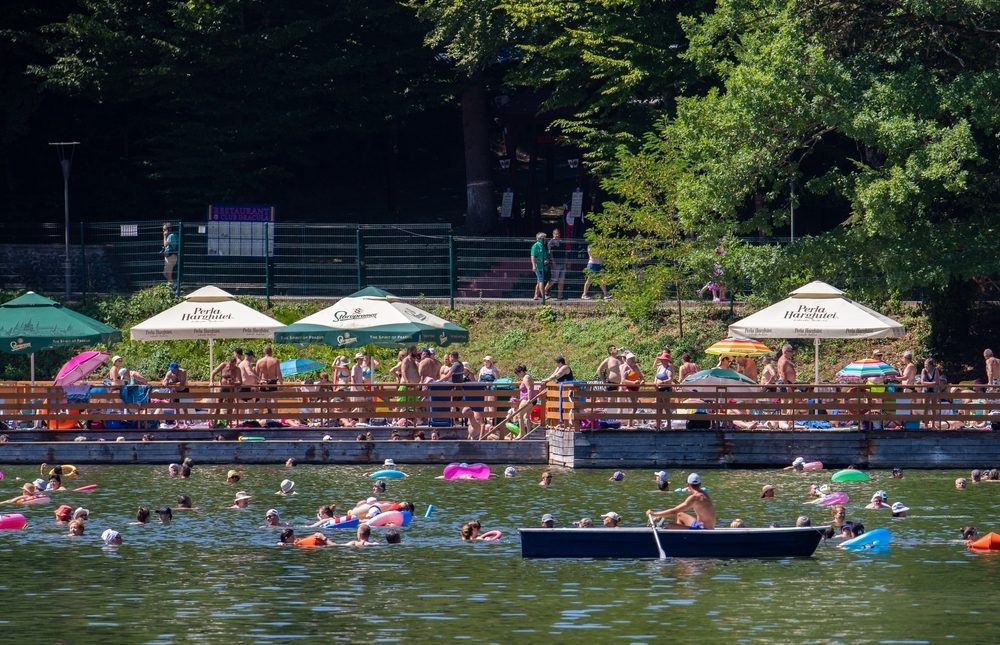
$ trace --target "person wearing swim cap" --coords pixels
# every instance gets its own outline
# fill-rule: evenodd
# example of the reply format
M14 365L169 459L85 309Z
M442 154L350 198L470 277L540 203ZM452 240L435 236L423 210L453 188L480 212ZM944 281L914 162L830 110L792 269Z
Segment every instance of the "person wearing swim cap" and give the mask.
M867 510L871 510L888 509L892 507L887 503L888 495L884 490L879 490L874 493L869 504L864 508Z
M623 481L625 477L625 472L618 470L620 471L615 471L609 479L609 481L614 481L618 482Z
M655 473L656 486L659 491L669 491L669 480L666 471L661 470Z
M102 532L102 539L106 546L120 546L123 541L120 532L109 528Z
M803 472L804 470L805 459L802 457L796 457L791 465L783 468L783 470L793 470L797 472Z
M508 466L504 471L504 478L512 478L516 476L516 469L512 466Z
M709 530L715 529L716 523L716 517L714 505L708 495L702 488L700 474L692 473L688 476L686 487L690 494L682 503L672 508L656 512L647 508L646 515L652 520L671 516L675 517L675 522L665 527L666 529ZM695 512L696 517L686 512L690 510Z
M275 509L267 509L265 516L265 528L288 527L288 523L281 521L279 512Z

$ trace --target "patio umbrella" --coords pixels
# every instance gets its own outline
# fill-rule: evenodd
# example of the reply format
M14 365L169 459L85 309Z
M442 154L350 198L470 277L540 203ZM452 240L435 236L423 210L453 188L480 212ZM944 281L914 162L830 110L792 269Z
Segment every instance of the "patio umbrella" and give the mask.
M326 309L306 317L276 332L274 341L282 343L307 344L323 344L341 347L355 347L367 345L384 346L403 346L419 343L430 343L444 346L454 342L465 342L469 339L467 330L417 307L401 301L386 292L370 287L357 293L366 295L345 297Z
M754 339L733 337L729 337L725 339L717 342L704 351L708 354L730 356L759 356L771 354L772 350L766 345Z
M272 339L275 330L281 328L283 324L235 300L232 294L214 286L205 286L185 296L184 301L132 327L130 333L132 339L143 341L193 339L207 339L209 344L209 370L214 369L214 341L220 339Z
M279 364L282 377L287 377L320 370L326 367L325 363L309 359L301 358L296 358L283 361Z
M791 292L789 297L730 325L729 333L735 336L765 338L812 338L814 342L814 362L815 382L819 383L819 346L821 338L869 338L900 337L904 336L904 327L890 318L845 297L844 292L821 281L814 281Z
M758 385L754 380L744 375L732 370L721 368L713 368L702 370L690 375L683 380L681 384L694 385L723 386L742 384Z
M841 378L852 380L864 380L868 378L881 377L899 377L899 372L893 366L880 360L871 358L867 358L854 361L843 367L836 375Z
M67 308L59 303L30 291L23 295L0 305L0 351L12 354L29 354L31 365L31 382L35 382L34 354L39 350L70 347L100 343L111 343L121 339L121 334L117 329Z
M53 384L57 386L70 385L84 378L100 366L104 364L109 357L108 353L93 350L83 352L72 358L61 367L55 379Z

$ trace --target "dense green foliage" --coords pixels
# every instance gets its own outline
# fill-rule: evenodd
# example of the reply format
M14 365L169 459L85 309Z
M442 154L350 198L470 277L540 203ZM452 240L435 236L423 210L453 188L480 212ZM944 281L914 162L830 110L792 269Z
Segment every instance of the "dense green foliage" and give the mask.
M999 13L997 3L974 0L886 2L818 2L798 0L722 0L711 13L684 20L690 46L685 55L707 77L718 77L718 84L704 93L681 98L675 117L664 121L639 152L624 151L607 186L617 201L608 208L618 215L612 226L598 232L600 249L613 256L623 240L649 235L663 237L664 218L679 235L704 253L731 236L771 232L788 224L789 182L795 180L800 194L817 196L843 205L837 225L782 248L751 248L726 240L726 279L751 281L756 298L770 301L812 278L825 279L864 299L883 301L925 291L932 321L942 321L945 313L967 314L976 278L997 274L1000 267L995 253L1000 185L997 181L1000 80ZM936 326L931 349L957 362L980 349L968 346L969 326L950 316L960 328ZM618 271L636 258L627 256ZM650 272L654 284L663 276Z

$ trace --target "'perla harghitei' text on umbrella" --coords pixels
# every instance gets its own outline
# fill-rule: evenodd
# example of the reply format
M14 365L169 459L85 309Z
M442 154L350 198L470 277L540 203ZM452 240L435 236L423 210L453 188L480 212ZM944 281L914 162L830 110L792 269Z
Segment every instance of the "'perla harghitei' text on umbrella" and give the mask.
M784 312L784 319L803 320L828 320L837 318L836 312L827 311L824 307L818 306L814 306L800 305L797 309Z
M232 318L232 313L225 313L220 309L213 307L204 308L200 307L195 307L192 313L183 313L180 320L185 321L204 321L227 320Z

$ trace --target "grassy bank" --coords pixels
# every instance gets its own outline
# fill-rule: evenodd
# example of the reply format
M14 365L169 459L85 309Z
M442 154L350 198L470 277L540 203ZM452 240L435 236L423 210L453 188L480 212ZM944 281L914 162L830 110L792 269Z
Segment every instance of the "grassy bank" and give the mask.
M670 347L676 360L686 350L703 366L714 366L716 358L702 354L705 347L726 336L727 325L753 311L739 305L731 317L729 307L703 303L684 307L682 330L676 309L665 309L649 320L635 321L625 317L617 303L549 306L506 304L458 304L455 310L416 302L427 309L470 329L470 343L455 348L477 370L483 355L492 355L505 374L510 375L515 364L524 363L536 377L545 377L553 368L552 357L563 354L579 379L591 378L609 343L635 351L644 370L652 364L652 357L664 347ZM140 291L127 298L115 296L80 304L73 307L122 330L125 340L108 351L124 356L126 365L148 377L160 377L171 360L177 360L195 380L206 380L209 371L207 341L140 342L128 340L128 328L179 301L165 286ZM919 359L924 355L923 343L928 331L926 320L915 308L905 307L887 313L906 325L906 338L877 341L824 340L821 351L821 377L830 379L840 366L852 359L869 356L873 347L881 347L891 361L898 364L901 352L910 348ZM329 301L274 301L269 311L261 298L241 298L242 302L266 313L287 324L330 305ZM300 347L276 344L275 352L279 359L305 357L330 363L342 351L326 346ZM61 364L79 350L46 351L36 355L38 380L50 380ZM0 354L0 380L24 380L28 378L28 358ZM811 339L791 339L796 351L795 359L804 379L812 373L813 352ZM259 349L263 342L234 340L216 342L216 361L237 345ZM395 349L371 348L386 370L395 362Z

